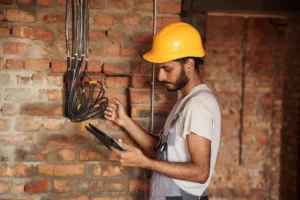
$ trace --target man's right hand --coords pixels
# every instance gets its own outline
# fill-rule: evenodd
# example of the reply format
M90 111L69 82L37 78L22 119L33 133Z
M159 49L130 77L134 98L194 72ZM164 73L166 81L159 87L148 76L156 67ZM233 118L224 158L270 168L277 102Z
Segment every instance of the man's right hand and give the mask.
M120 126L124 126L126 118L128 118L128 116L125 110L124 106L118 99L114 98L113 97L114 103L109 103L108 106L105 111L105 118L111 121Z

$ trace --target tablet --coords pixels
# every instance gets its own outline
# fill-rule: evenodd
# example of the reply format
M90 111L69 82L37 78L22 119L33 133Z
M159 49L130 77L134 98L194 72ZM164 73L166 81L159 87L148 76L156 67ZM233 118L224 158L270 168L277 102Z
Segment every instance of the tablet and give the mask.
M91 124L88 125L90 126L85 126L86 130L87 130L92 134L101 142L110 150L111 150L111 146L112 146L117 149L121 151L126 151L126 149L119 144L116 140L110 137L105 133Z

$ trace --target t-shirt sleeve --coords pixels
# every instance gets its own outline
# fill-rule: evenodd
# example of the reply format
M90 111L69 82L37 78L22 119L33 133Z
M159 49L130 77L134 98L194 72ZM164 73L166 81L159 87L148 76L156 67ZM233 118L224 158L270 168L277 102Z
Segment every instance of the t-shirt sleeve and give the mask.
M194 98L196 99L191 99L186 105L186 106L183 110L183 137L186 138L186 135L191 133L192 132L198 135L208 139L211 140L213 128L214 120L213 121L212 108L211 110L209 104L207 101L200 98Z

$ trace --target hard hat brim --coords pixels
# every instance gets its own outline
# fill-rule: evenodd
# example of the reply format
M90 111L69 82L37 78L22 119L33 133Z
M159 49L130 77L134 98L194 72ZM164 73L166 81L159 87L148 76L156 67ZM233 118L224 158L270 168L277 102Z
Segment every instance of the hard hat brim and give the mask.
M200 58L205 56L205 52L200 50L198 52L194 52L194 54L188 53L188 55L183 54L180 56L178 56L178 53L174 54L170 54L166 55L152 53L152 51L150 51L143 55L143 57L146 61L154 63L162 63L172 61L180 58L189 57L198 57Z

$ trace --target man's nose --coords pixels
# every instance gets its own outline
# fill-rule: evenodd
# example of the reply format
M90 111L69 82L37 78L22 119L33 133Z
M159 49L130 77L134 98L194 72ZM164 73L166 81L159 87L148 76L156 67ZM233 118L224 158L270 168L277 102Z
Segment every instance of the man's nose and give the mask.
M163 81L166 80L166 76L164 72L161 70L159 70L158 75L158 79L159 81Z

